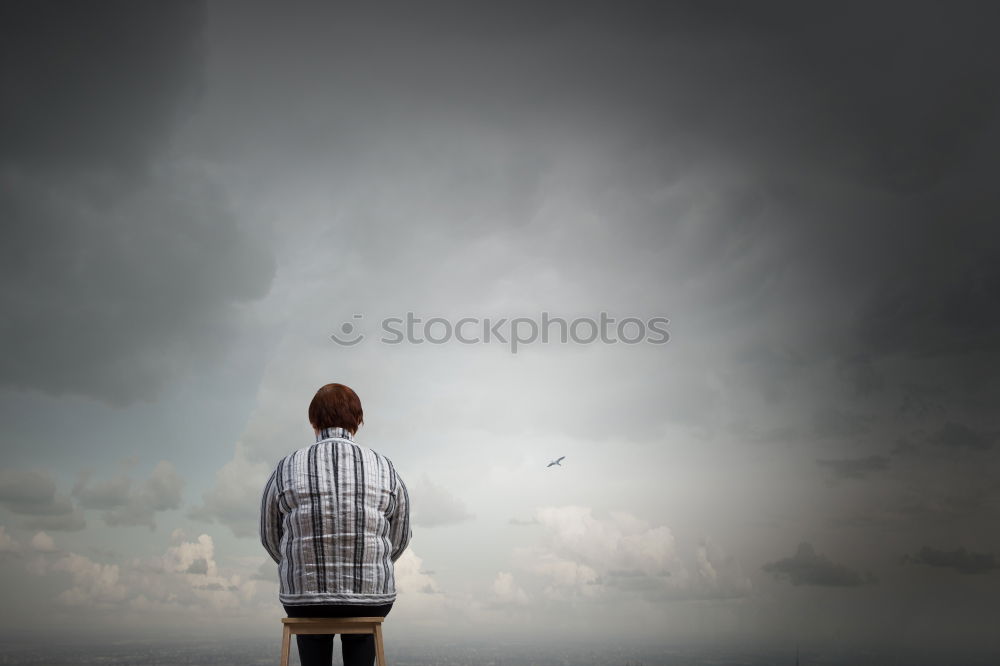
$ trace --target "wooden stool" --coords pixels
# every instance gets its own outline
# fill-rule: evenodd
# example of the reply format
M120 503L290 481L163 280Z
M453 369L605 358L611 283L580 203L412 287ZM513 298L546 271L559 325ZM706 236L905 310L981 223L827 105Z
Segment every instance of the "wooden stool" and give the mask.
M376 657L376 666L386 666L381 627L384 617L302 618L287 618L282 618L283 628L283 633L281 659L281 666L288 666L291 636L295 634L373 634L375 639Z

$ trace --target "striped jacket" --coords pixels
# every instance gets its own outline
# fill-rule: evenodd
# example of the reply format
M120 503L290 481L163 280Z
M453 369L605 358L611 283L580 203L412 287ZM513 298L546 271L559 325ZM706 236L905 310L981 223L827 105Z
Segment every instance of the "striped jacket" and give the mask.
M396 599L394 563L407 547L412 536L409 518L409 499L406 487L389 458L354 442L350 432L341 428L327 428L318 433L316 444L295 451L281 460L265 485L260 511L260 539L266 550L279 566L280 603L292 605L313 604L388 604Z

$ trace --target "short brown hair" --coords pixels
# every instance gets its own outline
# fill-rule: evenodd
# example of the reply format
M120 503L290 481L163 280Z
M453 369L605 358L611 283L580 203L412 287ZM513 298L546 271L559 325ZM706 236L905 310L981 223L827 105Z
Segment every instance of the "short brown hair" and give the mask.
M330 383L320 388L316 393L309 406L308 413L310 422L314 428L321 429L340 427L354 433L363 422L363 412L359 397L350 387L337 383Z

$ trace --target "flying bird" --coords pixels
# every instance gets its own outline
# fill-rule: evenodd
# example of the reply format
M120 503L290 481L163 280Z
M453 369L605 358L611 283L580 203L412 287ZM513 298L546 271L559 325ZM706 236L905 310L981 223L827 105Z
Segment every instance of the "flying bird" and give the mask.
M565 456L562 456L557 459L549 463L547 466L548 467L555 465L561 466L561 462L559 462L565 458Z

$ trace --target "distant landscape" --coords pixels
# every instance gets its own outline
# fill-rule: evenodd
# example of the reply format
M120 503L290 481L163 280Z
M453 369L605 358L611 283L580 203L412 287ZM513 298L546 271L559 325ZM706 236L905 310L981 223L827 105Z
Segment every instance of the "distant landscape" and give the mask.
M692 647L684 648L644 648L622 647L601 651L591 648L569 646L539 650L526 645L488 645L471 643L462 645L403 647L387 647L387 661L393 666L753 666L796 665L796 648L777 650ZM95 645L65 645L43 646L36 641L19 645L15 643L0 643L0 665L76 666L84 664L152 666L211 666L227 664L246 666L271 666L279 662L279 642L274 640L255 641ZM861 651L827 649L822 651L800 650L797 662L802 665L885 666L901 665L914 666L952 664L967 666L991 666L997 663L997 656L929 652L925 650L909 652ZM340 664L338 639L334 651L334 665ZM292 663L299 664L293 646Z

